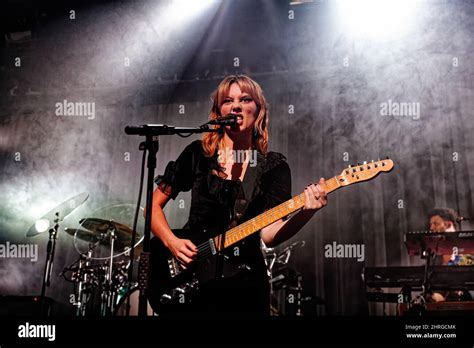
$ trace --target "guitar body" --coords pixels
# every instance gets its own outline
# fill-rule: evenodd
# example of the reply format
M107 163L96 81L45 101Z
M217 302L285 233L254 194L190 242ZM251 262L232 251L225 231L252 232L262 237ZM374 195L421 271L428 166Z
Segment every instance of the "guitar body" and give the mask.
M164 245L159 238L155 237L150 240L150 271L148 293L149 302L155 313L162 314L171 314L183 310L188 305L192 304L200 290L211 284L214 280L231 277L245 270L246 266L242 264L230 264L220 261L227 257L212 252L211 248L205 248L203 252L198 253L198 259L187 269L183 268ZM189 239L197 246L207 245L210 239L218 234L218 231L204 231L174 230L173 233L179 238Z

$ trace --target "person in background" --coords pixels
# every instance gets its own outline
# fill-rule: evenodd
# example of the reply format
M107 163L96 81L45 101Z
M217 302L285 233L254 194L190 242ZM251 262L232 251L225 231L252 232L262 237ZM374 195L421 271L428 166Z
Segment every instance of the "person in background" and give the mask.
M430 231L435 232L444 232L449 233L456 232L456 224L458 216L454 210L449 208L434 208L428 213L429 221ZM464 254L459 254L455 249L451 255L444 255L436 256L434 263L434 265L455 266L468 266L474 264L472 255ZM451 291L438 292L438 291L432 293L431 298L434 302L469 300L473 300L468 291L462 290L453 290Z
M430 231L435 232L456 232L455 224L457 219L457 215L455 211L449 208L434 208L428 213L429 221Z

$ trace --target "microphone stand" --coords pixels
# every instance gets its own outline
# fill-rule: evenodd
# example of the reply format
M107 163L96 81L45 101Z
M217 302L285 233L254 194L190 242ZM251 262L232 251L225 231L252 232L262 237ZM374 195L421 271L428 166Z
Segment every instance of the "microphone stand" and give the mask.
M462 226L462 222L465 221L473 220L473 218L469 217L460 217L462 216L458 217L457 221L456 222L458 223L459 227L458 231L463 231Z
M138 316L147 316L147 297L146 290L148 286L150 251L150 242L151 230L153 195L154 174L157 162L156 158L159 148L159 142L158 137L161 135L180 135L184 134L188 135L209 132L217 132L221 128L209 128L209 122L199 127L177 127L159 124L154 124L138 126L128 126L124 129L126 134L133 135L145 136L145 141L140 145L140 150L148 151L147 164L148 171L147 176L146 199L146 212L144 232L144 241L143 250L140 256L138 274L139 301ZM230 120L226 120L220 125L230 124ZM134 245L131 245L131 257L133 257ZM212 123L218 123L214 119ZM132 232L136 235L136 230ZM233 123L236 122L234 117Z
M55 223L54 227L49 230L49 238L47 246L46 258L43 276L42 284L42 288L40 298L41 298L40 313L41 317L49 316L49 307L47 312L46 288L50 286L50 282L53 265L55 253L56 242L59 225L59 211L54 215L56 215Z

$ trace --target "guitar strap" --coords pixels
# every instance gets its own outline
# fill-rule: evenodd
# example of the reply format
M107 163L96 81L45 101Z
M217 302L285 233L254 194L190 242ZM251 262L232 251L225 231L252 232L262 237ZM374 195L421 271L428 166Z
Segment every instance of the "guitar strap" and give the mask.
M234 205L233 218L231 223L231 227L235 226L240 222L244 215L252 198L252 196L256 188L256 184L260 181L266 159L264 155L257 151L257 158L255 166L250 164L253 164L249 162L242 184L242 189L239 193L237 197Z
M230 223L231 228L237 225L243 217L247 209L255 189L263 172L264 165L266 160L265 156L257 152L257 160L255 165L249 162L242 184L242 188L239 192L234 205L234 210L232 215L232 219ZM216 279L222 278L224 274L224 253L218 253L216 260L216 274L215 272ZM224 250L225 234L222 235L220 249Z

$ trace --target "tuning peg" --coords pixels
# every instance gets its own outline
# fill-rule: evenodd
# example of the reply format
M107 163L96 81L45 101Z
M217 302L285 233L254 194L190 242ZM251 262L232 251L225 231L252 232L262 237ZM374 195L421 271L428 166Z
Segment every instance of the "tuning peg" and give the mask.
M364 161L363 164L366 165L367 163L367 161Z
M351 168L353 166L350 164L349 163L348 168Z

